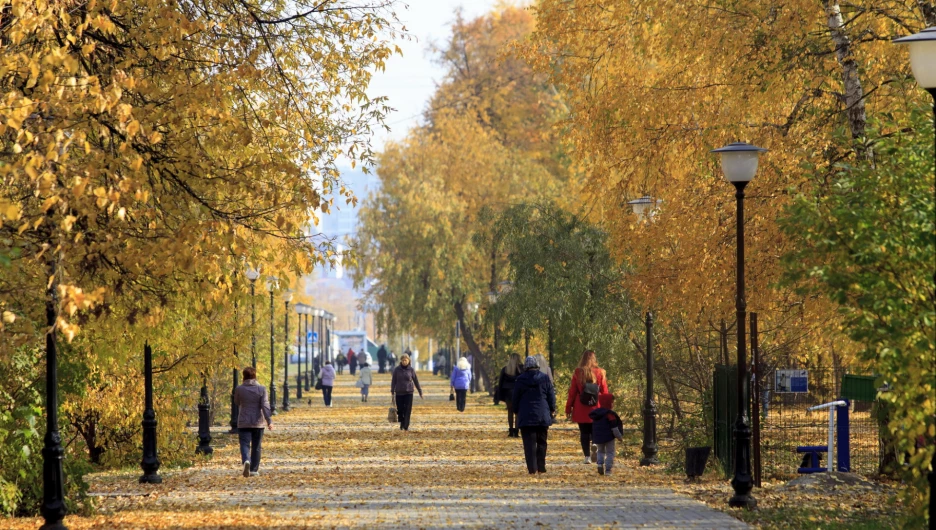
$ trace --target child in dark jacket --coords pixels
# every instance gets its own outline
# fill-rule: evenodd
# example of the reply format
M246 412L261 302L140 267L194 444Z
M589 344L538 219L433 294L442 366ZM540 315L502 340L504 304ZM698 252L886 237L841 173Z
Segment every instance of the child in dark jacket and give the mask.
M617 413L611 410L614 398L612 394L600 394L599 399L599 408L592 411L589 415L593 422L592 427L593 451L597 445L597 458L598 474L603 475L611 475L615 452L615 439L622 440L623 432L623 424Z

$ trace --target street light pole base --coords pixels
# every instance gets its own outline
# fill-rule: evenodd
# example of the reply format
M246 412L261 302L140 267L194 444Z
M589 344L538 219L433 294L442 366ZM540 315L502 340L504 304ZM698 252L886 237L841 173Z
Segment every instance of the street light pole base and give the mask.
M652 458L641 458L640 462L639 463L640 466L650 466L657 465L661 462L655 457L650 457Z
M751 495L747 494L748 495L736 495L732 496L729 500L729 507L751 509L755 508L757 504L756 500Z
M53 522L47 522L42 525L38 530L68 530L68 527L64 525L63 521L57 521Z
M162 477L157 474L150 475L144 475L139 478L139 483L160 484L162 483Z

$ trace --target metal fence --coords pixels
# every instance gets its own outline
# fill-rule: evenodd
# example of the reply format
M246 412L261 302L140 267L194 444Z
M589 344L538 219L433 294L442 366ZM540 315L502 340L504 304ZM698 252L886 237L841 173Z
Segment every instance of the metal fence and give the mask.
M846 374L845 370L823 370L811 369L806 371L805 388L788 385L781 377L785 372L778 370L769 372L760 377L758 402L751 405L751 424L755 433L752 443L760 448L753 447L753 471L756 479L781 480L795 476L806 454L796 452L797 446L825 446L828 442L828 410L808 412L809 407L837 400L843 397L842 381ZM878 474L881 464L881 446L874 402L866 398L861 400L849 400L849 441L850 471L865 475ZM718 365L714 375L714 394L715 408L714 423L715 453L726 475L730 476L733 469L733 425L736 412L736 371L734 366ZM833 434L836 449L841 443L836 429ZM834 451L836 469L840 463ZM756 389L751 388L752 403ZM820 466L825 466L824 454Z

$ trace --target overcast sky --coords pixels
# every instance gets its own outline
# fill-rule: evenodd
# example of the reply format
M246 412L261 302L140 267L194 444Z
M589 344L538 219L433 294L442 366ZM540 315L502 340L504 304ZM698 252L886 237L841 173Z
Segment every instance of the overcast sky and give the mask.
M412 41L397 41L398 45L403 52L403 56L395 55L388 61L385 72L376 72L368 92L372 97L385 96L389 97L389 105L396 110L388 116L387 123L393 130L389 133L379 129L374 139L374 150L381 151L386 140L398 140L405 137L407 130L419 123L426 105L443 73L441 69L433 63L428 50L430 43L443 44L447 39L456 8L461 7L466 19L472 19L491 11L497 0L401 0L396 11L399 18L413 37Z

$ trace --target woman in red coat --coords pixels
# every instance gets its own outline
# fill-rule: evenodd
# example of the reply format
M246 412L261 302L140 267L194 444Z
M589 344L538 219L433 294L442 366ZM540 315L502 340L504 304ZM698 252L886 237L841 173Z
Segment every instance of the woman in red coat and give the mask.
M568 418L577 423L580 431L580 440L585 459L584 464L596 462L597 448L592 446L592 421L588 414L598 407L597 399L598 395L609 393L604 370L598 366L594 350L585 350L571 380L565 411ZM594 397L594 404L588 406L584 401L589 401L586 385L596 385L592 389L597 389L597 393Z

